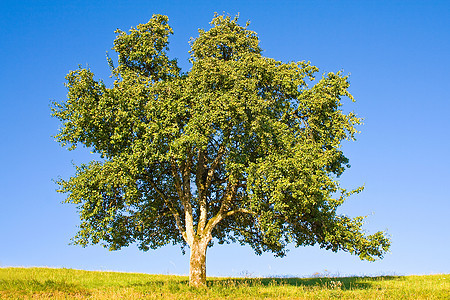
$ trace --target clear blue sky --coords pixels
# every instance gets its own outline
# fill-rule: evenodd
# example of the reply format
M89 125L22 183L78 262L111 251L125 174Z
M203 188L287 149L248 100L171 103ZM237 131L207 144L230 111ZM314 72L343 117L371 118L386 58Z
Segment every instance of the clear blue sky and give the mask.
M17 1L3 0L0 4L0 163L0 266L43 266L101 270L131 271L164 274L188 274L188 255L183 256L178 247L171 246L144 253L132 247L112 253L96 245L86 248L67 245L77 229L78 216L74 205L61 204L65 197L55 192L57 185L51 180L75 174L72 161L76 164L94 159L87 150L67 151L52 139L59 126L58 121L50 117L49 102L66 100L64 76L79 65L89 66L99 78L107 79L109 70L104 53L112 48L115 29L127 30L132 26L147 22L153 13L167 14L175 33L170 40L170 55L177 58L185 71L189 70L188 55L190 37L196 37L198 28L208 28L214 12L239 13L242 24L251 19L250 28L258 33L265 56L284 61L309 60L323 72L341 70L351 74L351 91L357 99L356 103L347 102L345 109L354 111L365 120L356 142L344 144L344 149L353 166L341 176L346 187L366 186L365 192L349 199L340 211L351 216L368 215L366 227L369 232L387 229L392 239L392 248L383 261L363 262L347 253L333 253L313 247L291 249L286 258L280 259L268 254L256 256L249 247L216 245L208 250L207 275L236 276L248 273L256 276L279 275L305 276L326 270L344 275L413 274L450 273L450 148L450 1L245 1L47 1Z

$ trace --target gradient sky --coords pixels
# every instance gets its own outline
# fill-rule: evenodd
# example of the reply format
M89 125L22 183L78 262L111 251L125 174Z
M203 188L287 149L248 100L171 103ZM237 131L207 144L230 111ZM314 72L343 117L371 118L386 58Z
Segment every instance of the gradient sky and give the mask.
M72 163L79 164L94 158L86 148L69 152L53 140L60 124L50 116L50 102L66 100L65 75L79 65L88 65L98 78L108 79L109 71L105 56L107 50L113 58L112 48L116 28L124 30L148 21L154 13L167 14L175 33L170 39L170 57L177 57L184 72L189 70L188 54L190 37L196 37L198 28L208 29L214 13L240 14L241 25L251 20L250 29L258 33L265 56L284 61L309 60L323 72L342 70L351 74L351 93L356 97L357 103L345 102L344 110L354 110L364 121L356 142L344 143L344 150L352 166L342 176L343 185L350 188L365 184L366 191L349 199L339 211L351 216L368 215L366 228L368 232L387 230L392 239L392 250L380 261L366 263L347 253L333 253L314 247L292 249L285 258L274 258L272 254L255 255L249 246L229 245L216 245L208 250L207 271L208 276L255 276L284 275L307 276L317 272L345 275L394 275L450 273L450 195L450 116L450 1L118 1L21 1L1 0L0 5L0 163L0 266L42 266L97 270L111 270L160 274L188 274L189 255L182 255L178 246L169 246L143 253L134 246L113 253L99 246L83 247L67 245L80 224L74 205L61 204L65 196L55 192L57 187L53 180L59 177L67 178L75 173Z

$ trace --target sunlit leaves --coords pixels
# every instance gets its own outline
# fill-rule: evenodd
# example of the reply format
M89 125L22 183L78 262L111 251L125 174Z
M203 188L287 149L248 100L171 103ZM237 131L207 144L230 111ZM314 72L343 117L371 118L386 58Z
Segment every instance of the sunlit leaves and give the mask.
M52 114L63 122L56 140L72 148L81 144L100 154L103 160L80 166L72 178L60 181L60 192L67 193L67 202L77 204L81 219L80 231L74 240L79 244L101 243L113 250L137 242L143 251L172 242L184 244L190 240L185 233L191 230L198 240L212 235L219 243L236 241L253 247L256 253L270 251L279 256L284 255L288 242L300 246L317 244L333 251L344 250L369 260L382 256L389 249L389 240L382 231L371 235L364 234L362 219L338 215L336 211L346 198L361 190L347 191L340 187L337 179L349 165L341 149L341 142L346 139L353 140L360 120L354 113L343 113L342 104L354 100L349 91L348 77L340 73L329 73L316 80L318 68L305 61L285 63L263 56L256 33L239 24L237 17L215 16L209 30L199 30L199 36L191 41L191 69L183 75L174 60L168 58L168 36L173 33L166 16L156 15L147 23L139 25L128 32L118 30L113 49L118 53L118 67L109 60L115 82L108 88L88 69L80 68L67 74L68 100L54 105Z

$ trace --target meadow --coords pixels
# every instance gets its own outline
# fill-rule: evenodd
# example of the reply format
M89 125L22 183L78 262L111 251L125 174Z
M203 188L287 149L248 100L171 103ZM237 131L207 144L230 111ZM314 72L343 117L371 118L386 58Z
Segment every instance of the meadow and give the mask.
M164 275L153 275L134 273L128 273L45 268L0 268L0 299L403 299L450 299L450 274L418 276L343 277L293 278L226 278L208 277L207 287L197 289L188 287L188 277L184 276Z

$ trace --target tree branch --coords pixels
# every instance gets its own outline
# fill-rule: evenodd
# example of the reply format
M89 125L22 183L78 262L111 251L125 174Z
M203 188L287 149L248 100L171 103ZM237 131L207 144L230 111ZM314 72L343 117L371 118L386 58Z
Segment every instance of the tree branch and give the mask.
M183 202L182 203L184 207L184 196L182 188L181 180L178 174L178 169L175 162L174 161L172 157L171 160L171 167L172 177L173 175L176 190L181 202Z
M179 174L179 170L177 165L173 158L171 158L171 168L175 183L175 186L178 194L183 206L185 214L186 238L187 245L192 245L194 238L195 232L194 234L192 207L190 202L190 198L188 200L185 193L188 192L189 198L190 196L190 183L188 183L189 187L186 187L186 165L189 165L189 163L184 166L185 167L182 174L182 179L180 179ZM190 178L190 169L188 172L188 178Z
M215 172L220 163L223 156L226 148L224 144L222 143L219 148L217 155L211 164L210 168L208 170L206 178L202 184L203 179L203 175L205 170L203 170L201 174L201 178L197 180L199 184L197 186L199 190L200 217L198 225L198 232L202 231L205 227L207 219L207 192L211 185L211 183L214 177ZM204 161L204 152L202 155L202 161Z
M222 198L221 205L220 209L219 210L218 215L222 215L228 208L236 194L238 186L239 186L239 181L236 182L232 184L230 183L227 184L226 190Z
M225 218L233 215L237 213L245 213L255 215L256 213L246 209L242 208L238 208L238 209L233 210L226 212L228 213L223 214L223 218L221 219L225 219Z
M249 210L241 208L237 208L239 209L232 210L222 214L218 214L215 216L210 220L205 228L204 232L211 234L214 227L224 219L233 215L237 213L245 213L254 215L255 213Z
M173 207L171 202L169 200L165 195L150 178L148 178L150 183L155 191L157 192L164 201L172 214L176 222L177 227L186 242L188 242L186 232L183 228L180 217L179 213L176 208Z
M239 185L239 181L238 181L233 184L228 184L225 192L222 198L222 202L218 212L214 217L210 219L206 225L204 230L203 231L204 234L211 234L212 231L215 226L224 218L237 212L242 212L245 210L243 209L237 209L233 211L233 210L225 213L225 212L229 207L235 196Z

